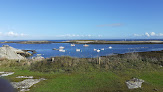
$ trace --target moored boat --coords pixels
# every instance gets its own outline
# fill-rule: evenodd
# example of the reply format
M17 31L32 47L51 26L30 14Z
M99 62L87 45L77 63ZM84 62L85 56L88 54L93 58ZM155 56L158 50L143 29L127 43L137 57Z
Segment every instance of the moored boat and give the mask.
M55 48L54 48L51 50L60 50Z
M112 49L111 45L110 47L109 45L109 49Z
M64 49L66 47L60 46L59 49Z
M104 48L101 48L101 50L104 50Z
M71 46L75 46L75 44L71 44Z
M80 49L76 49L77 52L80 52Z
M82 46L86 47L90 46L86 44Z
M94 51L97 51L97 49L94 49Z
M100 52L99 48L97 51L98 52Z
M61 52L65 52L65 50L61 49L58 50Z

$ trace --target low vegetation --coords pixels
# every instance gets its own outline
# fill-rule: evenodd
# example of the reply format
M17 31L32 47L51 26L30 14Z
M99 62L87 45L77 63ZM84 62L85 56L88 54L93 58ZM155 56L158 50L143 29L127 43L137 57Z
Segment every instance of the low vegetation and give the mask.
M97 58L74 58L66 56L59 57L55 57L39 61L35 61L29 60L25 61L21 61L2 59L0 61L0 70L3 71L14 71L15 73L16 74L6 77L6 78L11 81L19 81L22 79L17 79L14 77L22 75L29 76L33 76L36 78L44 78L48 79L46 81L42 81L31 88L31 92L82 92L118 92L152 92L156 90L160 92L163 91L163 87L162 89L163 83L163 67L162 69L163 63L163 57L162 53L158 52L148 52L144 53L131 53L119 55L109 56ZM138 89L129 90L126 85L125 81L130 79L133 77L139 78L145 80L145 83L143 83L143 87Z

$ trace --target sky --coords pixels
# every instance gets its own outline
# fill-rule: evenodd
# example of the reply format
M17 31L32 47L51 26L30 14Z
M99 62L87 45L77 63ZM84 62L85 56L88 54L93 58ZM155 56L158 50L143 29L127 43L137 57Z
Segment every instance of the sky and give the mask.
M136 39L150 39L154 38L159 39L163 38L163 0L0 0L0 40L47 40L70 39L131 39L129 38Z

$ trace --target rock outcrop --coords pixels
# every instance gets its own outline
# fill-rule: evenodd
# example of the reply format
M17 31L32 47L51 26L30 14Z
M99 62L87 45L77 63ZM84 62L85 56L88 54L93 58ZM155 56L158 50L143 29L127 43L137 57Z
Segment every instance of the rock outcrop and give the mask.
M37 79L32 79L35 77L31 76L18 76L15 78L23 78L21 79L27 78L25 80L18 82L12 82L10 83L13 87L14 88L19 90L19 92L23 92L31 90L29 88L33 86L35 84L43 80L47 80L43 78ZM0 77L3 77L8 76L14 74L14 72L0 72Z
M134 78L128 81L126 81L126 84L129 90L130 89L141 88L142 84L144 81L145 80Z
M8 76L14 74L14 72L0 72L0 77Z
M26 78L33 79L33 76L18 76L15 78Z
M46 80L43 78L39 78L41 79L26 79L20 82L11 82L12 86L17 89L20 89L20 91L29 91L30 89L29 88L35 84L43 80Z
M23 51L12 47L7 45L3 45L3 47L0 47L0 58L14 59L20 60L25 59L27 59L20 54L29 54L30 56L30 53L26 52Z

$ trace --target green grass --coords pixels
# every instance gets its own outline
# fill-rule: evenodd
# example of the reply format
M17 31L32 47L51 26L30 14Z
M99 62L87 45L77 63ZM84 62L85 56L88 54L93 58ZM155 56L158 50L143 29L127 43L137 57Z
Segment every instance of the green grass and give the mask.
M135 69L130 69L123 71L119 72L121 71L117 71L114 73L118 74L116 75L121 77L121 81L120 79L121 82L125 82L125 81L130 79L134 77L136 78L143 79L145 81L142 85L142 88L140 89L128 90L125 89L122 91L126 90L126 91L137 92L137 91L140 92L151 92L155 91L152 89L156 89L160 91L158 92L162 92L163 90L163 72L162 70L152 71L147 70L141 71L139 71Z
M144 79L145 80L147 81L145 82L152 84L152 85L161 86L163 87L163 71L159 71L155 72L153 71L149 71L151 72L146 72L141 75L140 78Z
M31 90L31 92L42 92L40 91L45 92L76 92L89 91L87 92L94 91L98 91L100 92L102 90L108 90L110 87L110 89L118 84L112 84L116 82L117 82L118 78L119 77L114 74L115 73L109 72L92 72L84 73L83 71L83 73L63 74L52 79L50 79L46 81L44 82L46 83L40 83L40 86L33 87Z
M151 57L147 57L145 56L142 58L139 54L131 53L133 54L128 54L116 56L106 57L101 58L101 65L97 64L97 59L93 58L89 59L87 58L83 58L61 57L55 57L55 61L51 63L51 59L47 59L42 61L34 62L33 62L31 66L28 66L26 61L24 61L20 62L20 63L7 60L0 61L1 61L0 70L1 71L15 72L14 74L4 78L8 79L9 81L16 82L24 80L22 79L18 79L14 77L21 76L34 76L34 78L43 78L48 79L38 83L31 87L31 88L30 92L151 92L155 91L152 89L157 89L158 91L159 92L163 92L163 67L160 67L163 65L162 60L163 62L163 57L159 56L158 58L149 56L153 53L147 54L143 54ZM125 83L126 80L129 80L134 77L137 78L142 79L145 81L142 85L142 88L135 89L131 90L128 89Z
M16 69L6 68L2 68L1 66L0 71L6 70L7 71L11 71L15 72L14 74L7 77L5 78L11 81L21 81L24 79L19 79L15 78L15 77L23 75L26 76L34 76L34 78L46 78L47 80L42 81L32 86L30 92L119 92L153 92L153 89L157 89L160 92L162 92L163 90L162 85L163 87L163 72L162 70L154 71L147 71L149 70L143 71L138 71L135 69L130 69L123 71L94 71L84 72L64 73L53 73L55 72L49 73L33 72L28 70ZM127 87L125 83L125 81L130 79L133 77L139 78L145 80L144 84L143 82L142 88L130 90Z

